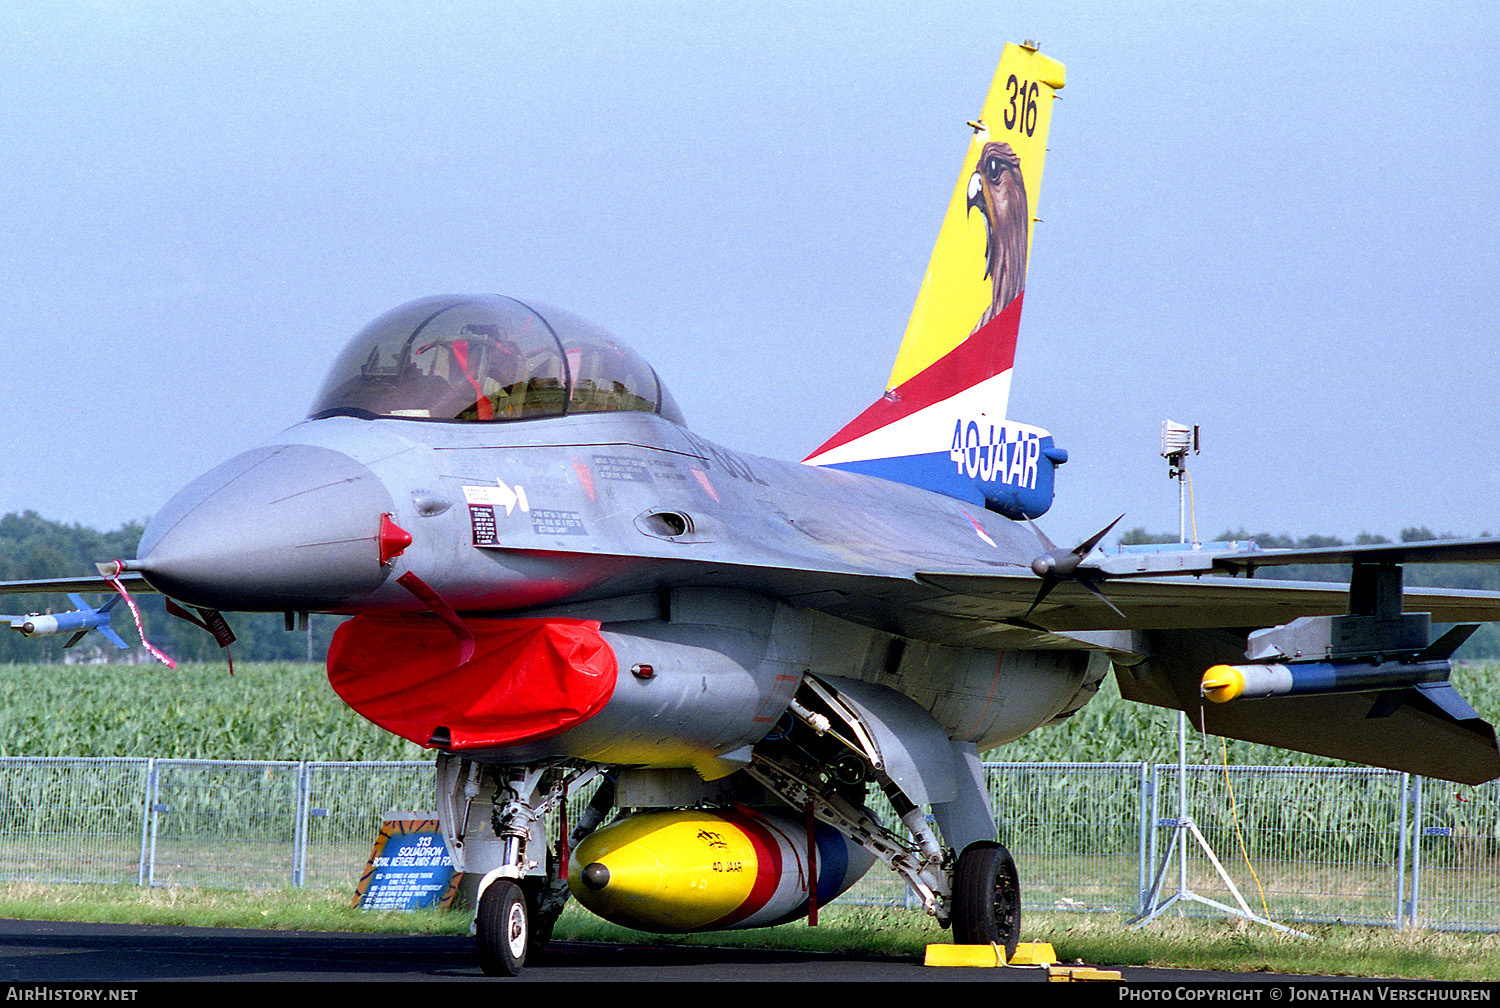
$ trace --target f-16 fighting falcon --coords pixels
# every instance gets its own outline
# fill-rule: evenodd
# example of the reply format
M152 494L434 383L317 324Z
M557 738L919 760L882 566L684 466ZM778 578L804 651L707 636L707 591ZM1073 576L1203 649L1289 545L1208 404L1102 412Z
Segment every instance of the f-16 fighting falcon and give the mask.
M696 437L654 369L609 332L562 310L491 294L433 296L396 307L361 330L335 359L305 421L189 483L150 520L136 557L101 564L100 577L6 584L6 591L154 590L217 630L223 610L345 613L326 660L331 686L361 716L436 753L440 820L457 868L472 881L479 958L486 972L513 976L547 936L569 897L608 920L659 933L758 927L808 917L880 861L961 944L1017 944L1021 902L1017 868L998 835L983 782L980 754L1075 713L1113 671L1126 698L1183 711L1204 731L1474 784L1500 775L1494 732L1448 684L1449 658L1467 629L1430 641L1429 625L1500 619L1500 595L1402 588L1402 564L1500 560L1500 540L1474 540L1293 551L1243 549L1103 554L1099 534L1074 547L1057 546L1033 523L1053 502L1055 471L1069 458L1046 429L1007 417L1007 401L1049 125L1065 68L1029 44L1007 46L979 117L887 389L800 464L743 455ZM1352 564L1349 587L1224 577L1290 563ZM80 612L23 623L32 634L108 628L108 613L80 604ZM549 832L549 816L581 789L591 789L587 812Z

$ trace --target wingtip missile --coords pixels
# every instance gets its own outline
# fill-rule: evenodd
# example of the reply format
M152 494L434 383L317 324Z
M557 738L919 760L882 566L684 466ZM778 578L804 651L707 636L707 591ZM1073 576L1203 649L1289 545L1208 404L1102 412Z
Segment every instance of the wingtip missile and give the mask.
M78 595L69 593L69 598L77 608L72 612L49 614L35 613L19 616L8 617L10 628L27 637L41 637L68 634L72 635L64 647L72 647L91 630L95 630L120 649L129 649L127 645L110 626L111 611L118 596L112 598L97 609L91 606Z

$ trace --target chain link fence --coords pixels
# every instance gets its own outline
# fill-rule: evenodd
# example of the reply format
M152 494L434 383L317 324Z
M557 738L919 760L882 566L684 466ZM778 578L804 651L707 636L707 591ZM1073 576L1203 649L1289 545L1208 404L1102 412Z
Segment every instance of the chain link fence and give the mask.
M1001 838L1017 860L1028 909L1142 914L1183 892L1233 906L1240 896L1252 912L1276 920L1500 930L1500 784L1463 788L1391 771L1358 768L1216 767L1132 763L1050 764L991 763L985 766ZM347 887L352 890L387 812L432 809L436 777L431 763L345 763L0 757L0 880L212 887ZM900 878L878 867L840 899L841 903L901 905L910 899ZM1178 901L1181 913L1217 914L1208 902ZM575 821L588 794L578 794Z

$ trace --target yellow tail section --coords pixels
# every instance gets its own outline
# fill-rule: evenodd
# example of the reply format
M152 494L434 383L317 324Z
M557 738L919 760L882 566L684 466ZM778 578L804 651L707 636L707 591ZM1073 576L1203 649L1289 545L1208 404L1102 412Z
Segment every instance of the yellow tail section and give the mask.
M947 354L1009 305L1023 289L1055 91L1065 86L1065 68L1030 45L1006 45L979 119L970 124L975 130L887 388L892 390Z
M1053 503L1054 469L1068 458L1045 429L1005 419L1030 246L1055 91L1064 85L1064 68L1029 44L1006 46L974 132L886 392L807 457L804 463L878 477L952 497L1019 520L1041 516Z

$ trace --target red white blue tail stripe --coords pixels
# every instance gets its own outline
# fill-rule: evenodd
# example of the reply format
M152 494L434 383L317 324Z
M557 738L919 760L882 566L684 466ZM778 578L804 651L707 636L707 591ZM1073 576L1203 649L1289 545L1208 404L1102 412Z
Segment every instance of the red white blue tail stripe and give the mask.
M1005 419L1035 211L1054 93L1064 85L1064 68L1029 45L1006 47L980 117L971 123L973 135L884 396L804 460L808 464L871 475L941 493L1019 519L1036 517L1051 507L1054 469L1067 458L1044 429Z
M1067 459L1067 453L1055 447L1050 433L1038 427L1005 419L1022 297L1018 295L1002 312L957 347L879 399L804 461L808 464L865 474L919 487L982 506L1016 519L1037 517L1049 508L1053 497L1053 468Z

